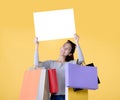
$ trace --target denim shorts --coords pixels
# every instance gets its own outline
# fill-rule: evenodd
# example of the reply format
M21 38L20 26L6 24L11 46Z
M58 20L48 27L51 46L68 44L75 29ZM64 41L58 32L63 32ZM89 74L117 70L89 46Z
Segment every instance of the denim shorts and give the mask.
M51 95L51 96L50 100L65 100L65 95Z

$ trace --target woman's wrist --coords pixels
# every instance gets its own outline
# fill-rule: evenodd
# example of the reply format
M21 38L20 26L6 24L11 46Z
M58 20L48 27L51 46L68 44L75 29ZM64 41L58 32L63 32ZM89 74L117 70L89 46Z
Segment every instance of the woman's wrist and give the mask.
M40 44L35 44L35 48L38 49L39 45Z
M79 42L77 41L75 42L76 46L79 46Z
M35 37L34 44L35 42L35 47L38 47L39 46L39 42L37 37Z

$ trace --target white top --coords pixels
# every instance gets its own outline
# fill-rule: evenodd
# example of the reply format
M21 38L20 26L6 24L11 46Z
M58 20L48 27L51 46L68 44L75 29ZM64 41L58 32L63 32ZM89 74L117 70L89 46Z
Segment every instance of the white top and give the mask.
M58 88L59 90L57 94L55 95L64 95L65 93L65 64L67 63L71 63L75 64L76 62L76 60L72 60L68 62L63 62L65 63L58 62L54 60L48 60L43 62L39 61L38 51L36 48L34 56L34 65L40 67L51 68L55 68L57 72L58 84ZM77 46L78 56L78 60L79 58L78 63L81 64L84 60L84 56L83 58L82 52L79 46Z

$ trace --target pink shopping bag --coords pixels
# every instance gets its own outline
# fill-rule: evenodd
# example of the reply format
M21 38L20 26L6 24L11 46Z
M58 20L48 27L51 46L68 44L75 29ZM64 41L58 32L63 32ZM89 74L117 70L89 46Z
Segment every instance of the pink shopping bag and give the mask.
M24 77L21 89L20 96L19 100L48 100L49 96L49 92L47 79L47 73L46 69L43 68L39 69L41 68L35 70L31 70L25 71Z

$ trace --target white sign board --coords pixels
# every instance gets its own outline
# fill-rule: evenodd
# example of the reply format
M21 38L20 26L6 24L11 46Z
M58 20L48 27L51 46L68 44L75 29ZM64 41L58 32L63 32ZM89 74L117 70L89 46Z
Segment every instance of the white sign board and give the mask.
M37 39L40 41L52 40L59 39L69 38L73 38L75 33L76 33L74 18L74 13L73 9L64 9L62 10L54 10L50 11L38 12L34 12L34 14L33 12L34 20L35 36L39 38Z

